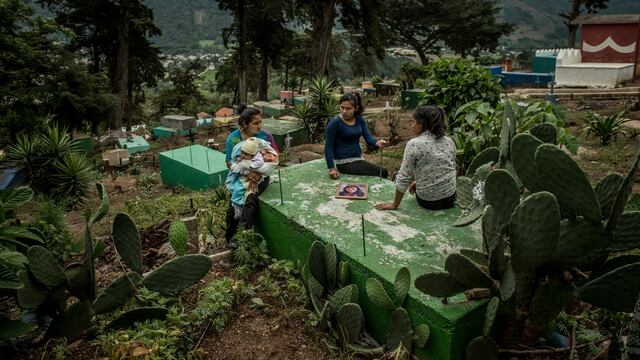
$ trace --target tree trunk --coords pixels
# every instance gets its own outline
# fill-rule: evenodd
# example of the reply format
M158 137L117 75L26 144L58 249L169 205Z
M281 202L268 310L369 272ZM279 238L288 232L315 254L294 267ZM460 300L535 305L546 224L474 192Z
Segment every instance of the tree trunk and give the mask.
M567 27L569 32L568 41L568 48L574 48L575 44L576 36L578 25L572 25L571 22L577 18L581 12L580 8L582 4L583 0L571 0L571 11L565 23Z
M94 45L92 51L93 62L92 69L92 74L96 74L99 73L100 69L100 53L99 49L97 45Z
M128 85L129 48L130 13L128 0L122 0L121 17L121 21L119 29L118 41L119 47L117 58L115 73L115 89L117 93L117 98L115 116L111 125L112 129L119 130L122 126L122 122L126 109L126 105Z
M284 79L284 90L287 91L288 89L288 79L289 63L287 62L285 62Z
M425 53L421 47L416 44L411 44L411 45L414 49L418 55L420 59L421 63L421 65L426 65L430 62L429 61Z
M237 0L237 20L239 28L238 34L239 48L238 50L239 54L239 61L237 70L238 72L238 104L247 104L247 71L248 57L246 45L246 27L245 4L245 0Z
M258 96L258 100L267 101L268 83L268 74L269 58L267 49L261 49L261 59L260 76Z
M322 5L321 14L314 19L312 27L312 38L313 44L312 53L314 61L315 74L319 76L324 76L328 75L328 71L330 60L330 52L331 38L334 19L334 14L335 0L323 0Z

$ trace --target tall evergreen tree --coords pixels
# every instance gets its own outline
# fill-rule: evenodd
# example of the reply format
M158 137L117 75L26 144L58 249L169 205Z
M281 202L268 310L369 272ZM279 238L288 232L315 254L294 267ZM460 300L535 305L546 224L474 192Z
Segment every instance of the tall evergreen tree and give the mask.
M586 10L588 14L593 14L602 9L606 9L608 0L570 0L570 10L560 12L558 15L564 19L563 23L567 26L568 32L568 44L566 45L570 48L575 48L576 33L579 26L571 23Z

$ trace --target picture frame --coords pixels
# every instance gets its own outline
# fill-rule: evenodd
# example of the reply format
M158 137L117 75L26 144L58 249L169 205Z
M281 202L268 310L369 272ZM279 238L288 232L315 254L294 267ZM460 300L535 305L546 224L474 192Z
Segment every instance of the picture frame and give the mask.
M356 200L364 200L368 199L368 184L354 183L341 183L337 186L335 198L347 199Z

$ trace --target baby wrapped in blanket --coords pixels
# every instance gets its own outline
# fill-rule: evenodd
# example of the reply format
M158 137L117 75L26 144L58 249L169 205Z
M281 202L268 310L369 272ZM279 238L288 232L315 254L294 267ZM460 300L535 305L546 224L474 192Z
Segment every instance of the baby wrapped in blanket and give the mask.
M257 183L251 182L246 175L252 172L256 172L262 175L262 180L271 174L278 164L278 154L270 145L267 141L255 137L251 137L239 143L233 148L231 157L232 163L225 184L231 193L231 200L234 211L234 218L238 220L242 212L242 208L246 199L249 194L257 192Z

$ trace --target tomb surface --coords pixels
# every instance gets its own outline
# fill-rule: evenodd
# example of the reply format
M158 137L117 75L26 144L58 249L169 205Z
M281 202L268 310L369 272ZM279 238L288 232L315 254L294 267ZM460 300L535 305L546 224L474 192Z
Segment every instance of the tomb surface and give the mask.
M126 138L122 138L118 139L118 147L122 149L127 148L130 154L134 154L140 152L149 151L150 147L149 143L141 136L134 135L134 136Z
M297 146L306 142L307 140L307 133L301 121L291 121L272 118L265 118L262 123L262 127L272 134L281 152L286 148L286 140L288 136L290 138L289 147Z
M224 184L228 173L225 161L225 155L221 152L210 149L201 145L194 145L166 151L160 153L160 170L163 184L173 186L185 186L197 190Z
M364 285L367 277L373 276L381 280L387 289L391 289L397 271L405 265L409 269L413 279L426 272L443 271L446 256L464 247L477 249L481 247L480 222L468 227L454 227L453 223L460 214L460 210L429 211L420 207L413 196L407 194L396 211L380 211L373 208L376 203L392 201L395 189L391 181L374 177L342 175L339 180L330 180L325 163L322 159L281 169L284 204L281 205L279 177L276 172L267 191L262 194L258 228L268 241L273 256L306 262L309 247L314 240L334 243L342 260L348 261L352 268L352 279L360 288L360 301L367 318L367 329L380 341L385 341L390 314L375 307L364 295ZM442 300L423 294L412 285L406 306L415 326L425 322L431 327L432 335L424 349L418 349L418 357L426 359L457 359L463 357L464 347L480 331L485 301L466 301L463 295L449 299L449 304L443 304ZM355 183L368 184L368 200L335 199L338 183ZM366 257L363 248L362 215L364 223Z

